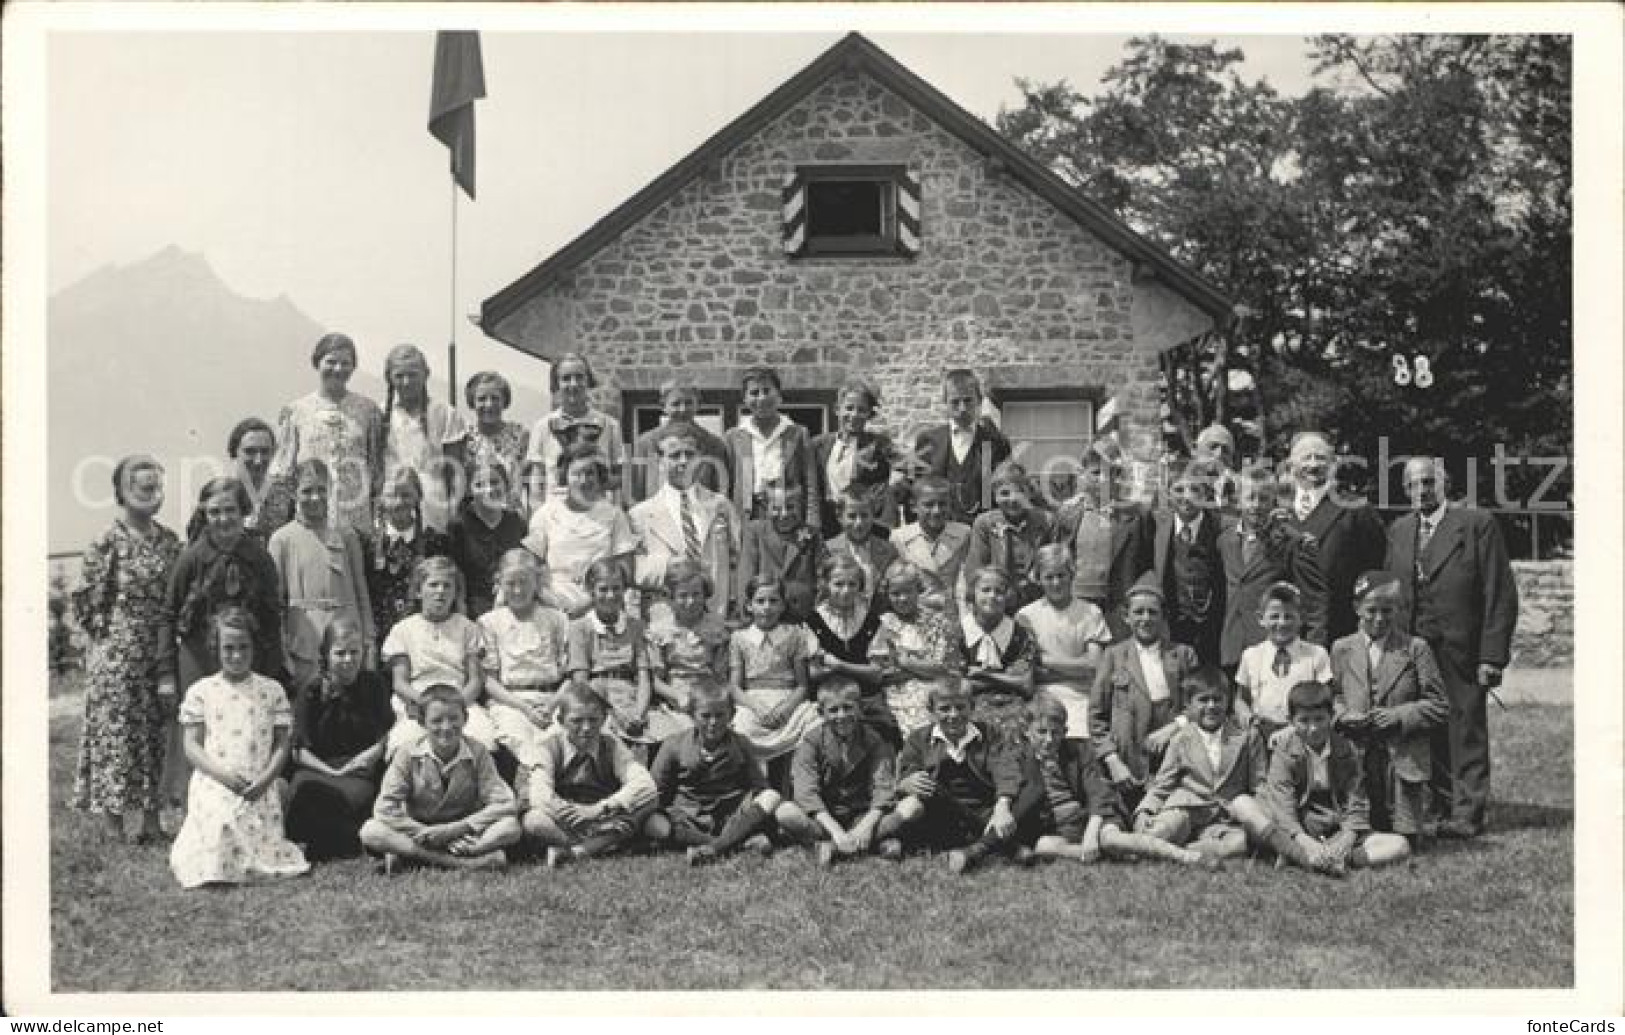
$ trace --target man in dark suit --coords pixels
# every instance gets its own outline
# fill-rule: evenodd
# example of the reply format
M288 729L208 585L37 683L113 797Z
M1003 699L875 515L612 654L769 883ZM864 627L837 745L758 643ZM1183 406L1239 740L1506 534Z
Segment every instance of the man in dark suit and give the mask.
M1279 486L1272 472L1262 468L1245 468L1238 481L1239 523L1219 533L1217 545L1226 576L1226 612L1221 634L1220 654L1222 666L1232 675L1244 649L1266 638L1259 616L1265 591L1276 581L1292 582L1301 592L1303 601L1302 638L1325 647L1326 588L1315 543L1291 526L1291 518L1284 508L1277 507Z
M924 473L936 474L946 479L951 487L949 502L951 520L970 524L979 513L991 508L991 472L1011 456L1011 446L1000 431L989 421L979 418L982 401L982 390L976 375L966 368L947 371L944 377L944 400L950 416L949 423L928 428L918 434L914 448Z
M1386 530L1382 521L1365 501L1354 499L1334 481L1335 455L1330 439L1318 431L1304 431L1293 436L1288 461L1294 488L1292 514L1293 527L1314 540L1327 591L1327 644L1353 632L1357 625L1353 602L1353 584L1360 574L1381 566L1386 550Z
M1434 811L1444 817L1435 830L1440 837L1468 839L1483 831L1490 784L1490 762L1486 696L1499 683L1510 656L1510 645L1518 613L1518 592L1499 526L1489 513L1446 501L1447 478L1442 462L1430 457L1413 457L1404 466L1403 485L1413 509L1389 527L1385 566L1409 587L1409 632L1425 640L1433 650L1443 677L1450 710L1447 725L1435 730L1432 751Z
M842 387L837 395L836 416L837 430L812 438L812 447L823 490L820 512L821 535L828 540L842 533L839 501L848 488L857 489L872 500L877 525L885 530L876 532L883 537L899 524L894 498L888 490L891 472L892 443L884 433L869 431L867 425L879 403L877 390L862 381L852 380Z
M728 496L728 454L723 439L695 423L694 416L700 401L698 388L672 379L661 386L662 406L665 420L660 426L638 437L634 443L625 480L628 508L653 496L664 484L660 466L660 441L670 426L686 424L691 427L698 451L694 468L694 483Z
M1220 635L1225 613L1226 578L1217 546L1221 523L1217 510L1216 488L1223 471L1217 464L1195 460L1169 468L1170 511L1157 513L1152 558L1155 583L1165 597L1170 640L1193 648L1203 664L1220 665Z

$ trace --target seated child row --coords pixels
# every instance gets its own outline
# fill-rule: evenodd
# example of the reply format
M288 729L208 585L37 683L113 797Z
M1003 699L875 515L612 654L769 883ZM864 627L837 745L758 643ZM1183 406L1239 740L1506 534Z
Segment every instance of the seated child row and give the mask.
M402 739L390 757L372 816L359 831L361 843L389 858L473 868L504 864L503 849L528 834L554 865L610 852L635 837L687 846L691 862L703 862L777 831L781 840L817 842L820 863L869 850L896 859L908 844L945 849L956 873L992 853L1095 859L1098 855L1149 856L1208 866L1258 845L1293 863L1330 874L1405 857L1416 833L1429 727L1443 712L1436 670L1424 646L1392 628L1398 581L1375 572L1360 581L1362 632L1337 644L1344 700L1338 715L1331 685L1302 680L1286 694L1288 724L1266 740L1261 726L1232 718L1230 682L1214 667L1194 667L1176 681L1184 713L1133 747L1161 759L1138 805L1110 761L1127 745L1107 735L1103 763L1090 740L1068 737L1069 710L1047 691L1028 699L995 682L991 695L1011 694L1015 705L988 710L973 672L948 669L926 682L927 723L907 733L897 754L894 728L872 721L860 685L849 679L824 680L813 717L801 720L801 701L790 712L699 670L685 684L687 725L661 742L651 770L618 738L604 735L606 721L624 721L591 680L572 678L551 702L515 700L522 706L554 709L547 730L523 743L519 774L523 815L485 745L463 733L472 713L466 688L439 682L416 691L409 705L422 733ZM184 884L301 872L304 857L281 836L276 796L264 794L287 757L287 707L274 683L252 674L248 616L236 611L217 618L222 672L190 687L182 716L193 764L192 806L172 859ZM244 692L270 703L258 709L257 761L224 763L213 756L221 701ZM748 734L799 722L789 780L771 784L761 763L770 757ZM740 654L770 643L782 600L770 583L753 597L753 615L773 619L736 634L733 669L749 671ZM455 590L424 582L425 606ZM615 578L596 580L607 601ZM229 866L199 856L229 856ZM224 808L240 796L249 807Z

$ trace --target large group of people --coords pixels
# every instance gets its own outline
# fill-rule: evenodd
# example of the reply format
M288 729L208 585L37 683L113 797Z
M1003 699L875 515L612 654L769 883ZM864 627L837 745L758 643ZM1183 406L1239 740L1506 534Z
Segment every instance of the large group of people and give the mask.
M1251 852L1329 875L1408 857L1428 836L1470 838L1484 830L1490 778L1485 698L1505 666L1518 604L1505 549L1491 517L1447 500L1443 464L1418 456L1403 469L1414 511L1390 527L1337 486L1335 445L1317 431L1295 435L1283 475L1259 463L1236 469L1234 440L1222 425L1204 430L1192 456L1171 459L1151 497L1107 449L1087 448L1063 473L1027 470L985 409L977 375L953 369L941 381L944 421L901 445L874 428L880 394L857 379L838 391L832 432L814 437L782 413L779 372L755 367L741 377L742 419L719 437L696 423L697 389L676 379L662 389L663 424L634 440L594 404L589 360L571 353L552 366L553 409L530 429L507 419L511 386L491 371L467 380L464 413L430 395L430 365L413 345L388 353L383 407L347 389L358 355L350 338L329 333L312 350L318 390L287 405L276 422L244 418L226 442L233 472L204 484L183 541L159 522L164 472L151 456L126 456L112 474L119 515L86 552L72 610L91 642L74 803L132 842L166 837L165 809L181 817L169 858L183 887L296 876L315 862L372 852L381 866L502 867L517 849L553 868L640 845L681 848L691 862L805 843L818 863L931 848L957 873L987 858L1149 858L1209 867Z

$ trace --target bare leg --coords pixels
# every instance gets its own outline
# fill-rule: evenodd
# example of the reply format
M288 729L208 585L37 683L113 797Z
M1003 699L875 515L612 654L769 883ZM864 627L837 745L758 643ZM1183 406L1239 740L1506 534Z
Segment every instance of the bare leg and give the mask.
M1038 838L1034 845L1034 853L1043 858L1069 859L1080 862L1084 862L1082 846L1057 835L1045 835Z
M822 827L793 802L784 802L774 811L774 817L781 831L790 839L801 844L811 844L827 839L827 834Z

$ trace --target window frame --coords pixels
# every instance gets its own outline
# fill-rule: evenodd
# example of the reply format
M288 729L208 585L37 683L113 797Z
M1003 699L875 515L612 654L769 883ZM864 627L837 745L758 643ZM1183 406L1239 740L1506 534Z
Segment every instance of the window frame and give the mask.
M1019 442L1010 433L1006 419L1006 403L1061 403L1084 404L1088 406L1085 438L1076 460L1093 444L1097 437L1096 428L1100 407L1105 403L1106 393L1101 386L1067 386L1008 388L989 387L987 391L989 399L999 411L1001 427L1014 448ZM1074 488L1060 475L1051 475L1062 480L1050 486L1048 490L1058 498L1069 496ZM1039 474L1025 458L1017 457L1031 476L1037 478ZM1029 438L1021 441L1035 441Z
M898 227L898 204L907 168L904 164L816 164L798 166L796 173L802 184L806 209L805 236L801 249L791 258L891 257L904 255ZM874 235L815 235L813 229L812 185L838 181L880 183L883 187L882 194L881 233Z
M812 437L834 429L834 409L837 391L833 389L809 389L786 389L781 394L781 409L816 409L821 417L822 430L817 431L800 421ZM627 389L622 392L621 405L622 427L633 442L645 431L638 430L637 413L651 409L657 412L661 410L661 395L658 389ZM738 424L743 411L742 392L738 389L700 389L700 411L720 411L724 430L734 427ZM788 419L795 420L788 412L784 414Z

